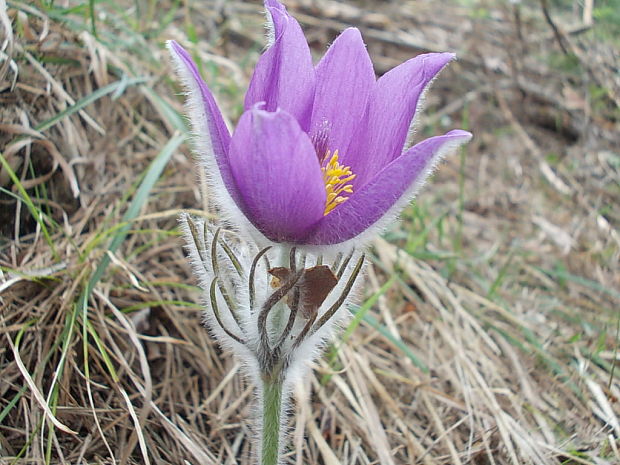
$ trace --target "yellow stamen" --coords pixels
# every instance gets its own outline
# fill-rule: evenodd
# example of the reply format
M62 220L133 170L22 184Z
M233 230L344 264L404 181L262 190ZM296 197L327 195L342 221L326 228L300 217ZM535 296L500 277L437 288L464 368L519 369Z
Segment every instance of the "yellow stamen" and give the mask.
M321 168L326 189L327 196L324 215L328 214L337 206L348 200L348 196L339 195L343 193L351 194L353 191L353 185L348 183L356 177L352 172L349 166L340 165L338 161L338 150L335 150L330 159L331 152L328 150L325 156L329 161L325 167Z

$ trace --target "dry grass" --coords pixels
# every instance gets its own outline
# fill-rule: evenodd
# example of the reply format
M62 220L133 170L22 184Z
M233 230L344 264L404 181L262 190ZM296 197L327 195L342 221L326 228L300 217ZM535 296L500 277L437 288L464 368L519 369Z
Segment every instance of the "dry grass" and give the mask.
M620 190L618 51L599 25L590 27L587 7L584 17L534 2L530 7L481 1L439 6L431 1L389 2L288 0L318 55L344 26L360 26L379 74L410 56L428 50L455 50L462 58L435 83L419 133L431 134L455 127L468 127L476 136L467 150L449 160L400 223L375 243L366 296L345 334L315 368L311 384L299 387L286 464L620 464L619 206ZM162 45L170 37L188 45L202 64L204 73L232 121L240 115L243 90L263 42L259 2L211 1L192 4L111 1L94 4L95 21L87 3L1 2L0 11L0 161L0 463L249 464L253 389L241 379L237 362L217 348L200 323L198 297L176 228L176 216L184 208L208 213L208 197L185 145L181 103Z

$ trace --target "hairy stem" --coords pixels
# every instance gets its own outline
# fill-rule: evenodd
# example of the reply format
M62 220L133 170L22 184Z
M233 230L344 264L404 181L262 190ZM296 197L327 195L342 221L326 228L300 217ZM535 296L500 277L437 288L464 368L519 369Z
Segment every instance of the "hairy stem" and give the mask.
M282 425L283 381L281 374L277 373L263 376L263 383L262 390L263 400L262 425L261 432L262 436L261 441L261 465L278 465L280 452L282 434L281 429Z

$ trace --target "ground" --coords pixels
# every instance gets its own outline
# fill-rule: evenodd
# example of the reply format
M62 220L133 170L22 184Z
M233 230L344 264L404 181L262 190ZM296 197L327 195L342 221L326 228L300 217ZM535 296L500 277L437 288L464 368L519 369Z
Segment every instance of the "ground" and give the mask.
M318 59L340 30L353 25L361 30L379 76L417 53L452 50L460 58L435 81L417 126L416 140L455 128L469 129L475 136L467 148L448 158L401 218L370 250L371 265L351 323L315 366L308 384L299 388L291 417L291 441L285 464L620 464L620 266L620 141L619 6L618 1L372 1L289 0L284 2L301 24ZM76 463L251 464L253 388L239 375L240 363L218 348L202 325L199 295L176 228L179 212L188 211L217 221L202 174L195 165L188 146L181 91L170 68L164 41L173 38L190 49L232 126L241 115L244 91L264 42L260 1L168 2L110 0L103 2L0 2L0 339L0 464Z

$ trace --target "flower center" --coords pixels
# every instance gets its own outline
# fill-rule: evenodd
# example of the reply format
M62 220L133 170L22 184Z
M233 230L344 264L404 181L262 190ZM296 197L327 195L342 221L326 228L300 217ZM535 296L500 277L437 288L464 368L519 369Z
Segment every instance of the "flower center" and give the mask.
M325 166L321 168L326 189L327 196L324 215L328 214L339 205L348 200L349 196L340 194L351 194L353 191L353 185L349 183L357 176L351 172L350 166L343 166L338 161L338 150L334 151L330 158L330 152L328 149L323 160L330 160Z

